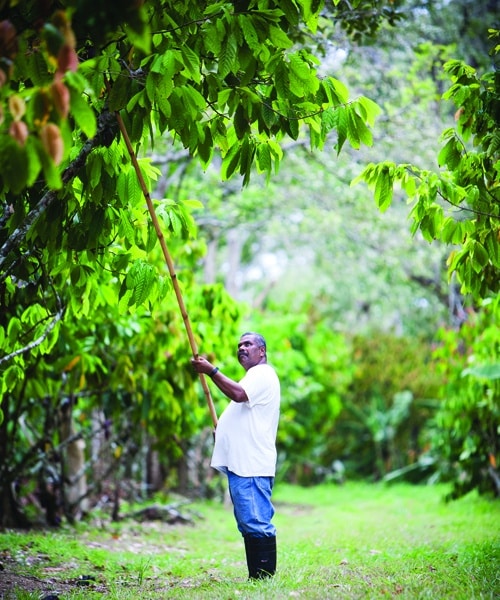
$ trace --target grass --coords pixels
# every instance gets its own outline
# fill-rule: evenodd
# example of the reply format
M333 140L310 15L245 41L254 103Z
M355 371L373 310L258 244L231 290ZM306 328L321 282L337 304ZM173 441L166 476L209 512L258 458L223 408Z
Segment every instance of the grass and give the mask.
M236 529L231 508L215 502L196 502L186 506L183 512L193 514L193 525L169 525L157 521L142 523L127 521L114 524L104 520L48 532L4 532L0 538L0 556L11 556L17 572L48 581L53 591L64 583L74 583L60 597L75 600L107 597L115 600L198 599L253 599L277 600L296 598L312 600L374 598L448 599L500 599L500 503L471 495L450 504L442 502L444 487L387 486L350 483L343 486L329 485L306 488L277 484L274 495L276 513L274 521L278 530L278 572L273 579L260 582L248 582L242 539ZM40 590L19 589L4 597L19 600L40 599Z

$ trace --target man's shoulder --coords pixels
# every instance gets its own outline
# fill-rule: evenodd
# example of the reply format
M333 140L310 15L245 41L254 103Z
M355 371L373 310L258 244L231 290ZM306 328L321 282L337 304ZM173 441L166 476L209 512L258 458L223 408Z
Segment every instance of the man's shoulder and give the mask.
M250 373L250 372L254 373L267 371L267 372L276 374L276 371L274 367L269 363L260 363L262 364L255 365L246 372Z

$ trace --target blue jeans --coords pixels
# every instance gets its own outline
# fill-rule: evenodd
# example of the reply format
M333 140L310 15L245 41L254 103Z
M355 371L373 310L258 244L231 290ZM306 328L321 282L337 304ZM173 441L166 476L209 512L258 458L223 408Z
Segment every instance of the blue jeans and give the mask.
M275 477L241 477L227 470L229 491L233 504L235 517L239 531L243 536L262 537L276 536L276 528L271 522L275 512L271 499L271 495Z

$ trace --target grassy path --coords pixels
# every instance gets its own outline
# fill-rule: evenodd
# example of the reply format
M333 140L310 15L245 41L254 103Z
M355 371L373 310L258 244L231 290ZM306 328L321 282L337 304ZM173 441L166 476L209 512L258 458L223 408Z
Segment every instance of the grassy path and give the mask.
M280 600L293 597L309 600L374 598L491 600L500 598L500 502L489 501L472 495L451 504L443 504L444 487L383 486L351 483L344 486L327 485L304 489L282 484L276 486L274 498L276 507L275 523L278 529L278 573L274 579L256 583L247 581L243 544L235 527L231 508L214 502L195 502L180 510L193 516L193 525L169 525L159 521L136 523L129 520L114 525L105 519L54 532L31 533L5 532L0 535L0 562L4 561L4 571L0 573L0 598L39 599L41 592L57 593L61 599L80 600L106 597L117 600L174 598L183 599L250 599ZM16 582L18 591L11 591Z

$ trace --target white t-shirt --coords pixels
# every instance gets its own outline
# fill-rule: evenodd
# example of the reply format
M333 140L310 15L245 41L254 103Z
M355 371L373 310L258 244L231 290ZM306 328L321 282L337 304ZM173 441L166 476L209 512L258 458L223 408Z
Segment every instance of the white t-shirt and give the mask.
M265 363L250 368L240 382L248 397L248 402L230 402L219 418L215 435L215 444L211 462L212 467L224 472L228 470L242 477L275 476L277 455L276 450L276 438L280 407L280 383L274 368Z

